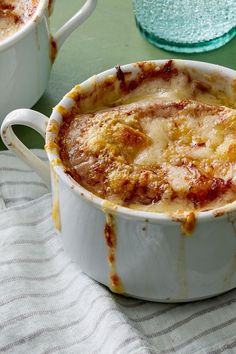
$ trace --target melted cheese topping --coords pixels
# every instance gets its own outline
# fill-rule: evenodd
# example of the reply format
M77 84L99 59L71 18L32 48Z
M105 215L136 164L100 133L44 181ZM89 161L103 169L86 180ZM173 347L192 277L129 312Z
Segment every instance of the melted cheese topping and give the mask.
M231 202L236 199L236 111L222 105L225 101L224 97L217 94L210 90L206 92L196 87L196 82L190 82L186 76L180 74L175 78L166 82L162 80L152 80L141 85L136 89L115 102L112 108L104 108L99 111L75 115L69 124L65 123L61 128L59 142L61 157L67 171L72 177L86 188L101 197L129 207L152 211L168 212L211 209Z
M1 0L0 3L0 41L12 35L17 31L31 18L35 11L37 7L39 0Z

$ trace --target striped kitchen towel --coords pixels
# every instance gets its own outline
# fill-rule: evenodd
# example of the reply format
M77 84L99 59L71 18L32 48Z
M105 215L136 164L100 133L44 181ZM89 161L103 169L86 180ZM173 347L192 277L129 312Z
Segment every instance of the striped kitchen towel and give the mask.
M215 354L236 352L236 291L204 301L186 304L161 304L127 298L113 294L107 289L84 275L78 268L64 253L61 243L54 231L51 220L51 202L50 193L42 180L28 167L10 152L0 152L0 353L48 354L53 353L112 354L187 353L202 353ZM37 155L46 161L45 152L37 150Z

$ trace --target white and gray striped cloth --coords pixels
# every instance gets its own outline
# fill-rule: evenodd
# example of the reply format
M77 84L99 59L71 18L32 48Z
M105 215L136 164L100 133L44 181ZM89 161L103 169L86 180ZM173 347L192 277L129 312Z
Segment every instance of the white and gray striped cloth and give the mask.
M87 277L65 255L59 240L54 231L51 220L51 203L50 194L42 180L31 170L10 152L0 152L0 353L49 354L49 353L118 354L179 353L183 354L202 353L214 354L227 353L236 353L236 290L206 301L186 304L161 304L127 298L113 294L108 290ZM38 150L37 155L46 160L44 152Z

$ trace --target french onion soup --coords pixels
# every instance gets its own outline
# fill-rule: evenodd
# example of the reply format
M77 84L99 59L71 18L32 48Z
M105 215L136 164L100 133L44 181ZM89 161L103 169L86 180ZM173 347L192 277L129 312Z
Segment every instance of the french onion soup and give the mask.
M88 93L88 97L78 85L78 94L72 97L76 103L71 111L63 111L63 122L59 131L58 144L61 159L66 172L76 181L85 188L101 198L126 207L157 212L196 211L208 210L228 204L236 199L236 111L234 107L234 99L214 84L214 77L199 77L193 72L184 69L178 69L172 60L158 67L152 63L138 63L139 74L132 80L132 73L123 71L117 66L117 77L109 77L97 90L95 85L94 92Z
M40 0L0 0L0 41L1 41L12 35L19 30L31 19L34 14Z

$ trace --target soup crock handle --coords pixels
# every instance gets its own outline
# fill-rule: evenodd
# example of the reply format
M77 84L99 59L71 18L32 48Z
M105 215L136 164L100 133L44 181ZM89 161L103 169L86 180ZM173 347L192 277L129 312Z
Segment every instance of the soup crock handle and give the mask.
M57 49L59 49L64 42L71 33L81 24L88 18L95 8L96 6L97 0L87 0L80 10L69 20L57 31L53 37L56 43Z
M13 131L12 126L16 125L23 125L32 128L42 135L43 138L45 138L47 124L49 119L44 115L36 111L28 109L19 109L13 111L7 115L2 124L1 129L1 136L4 143L8 149L13 151L18 157L28 164L31 168L37 172L40 177L44 180L48 187L50 187L50 172L49 167L30 151L17 137Z

